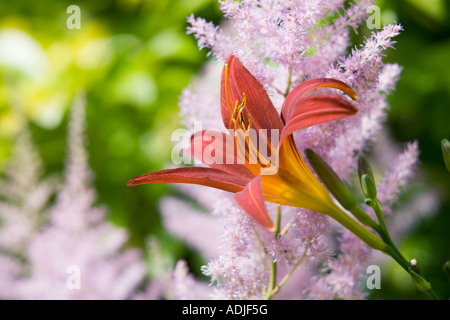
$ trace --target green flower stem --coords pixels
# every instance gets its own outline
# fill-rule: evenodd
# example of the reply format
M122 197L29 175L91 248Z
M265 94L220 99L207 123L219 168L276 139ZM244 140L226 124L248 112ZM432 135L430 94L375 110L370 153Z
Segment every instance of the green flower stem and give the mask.
M275 240L279 238L280 233L281 217L281 205L278 205L277 208L276 214L275 229L274 236Z
M284 227L280 232L280 236L282 236L286 235L290 228L293 224L295 220L293 217Z
M374 210L378 220L379 228L378 232L384 241L388 244L394 247L393 245L393 241L391 239L385 223L384 217L382 211L381 205L378 199L370 199L370 205Z
M267 289L266 296L265 294L264 300L270 300L274 297L273 296L279 291L275 292L275 280L276 266L276 262L272 262L271 267L271 278L269 283L269 287Z
M329 210L327 214L338 222L343 226L353 233L368 245L372 248L378 250L382 250L386 247L386 243L371 232L365 228L337 206L332 206L334 207L329 207Z
M385 249L381 251L388 255L392 257L400 266L408 272L409 272L410 268L409 263L398 250L394 247L390 245L387 245Z
M411 277L414 284L418 290L425 293L430 299L435 300L439 300L439 298L433 289L430 283L425 279L421 273L418 273L411 269L409 263L402 255L398 249L394 246L389 245L382 251L386 254L390 256L404 269L409 273Z
M292 68L293 67L289 68L288 79L287 86L284 94L285 98L287 97L290 91L290 89L292 82Z
M270 275L269 282L266 294L264 299L266 300L270 300L273 296L275 294L274 291L276 283L277 264L275 260L271 259L270 270ZM274 239L278 239L280 233L281 215L281 206L279 205L277 206L276 217L275 226Z
M302 255L290 271L283 278L277 286L276 284L276 280L277 264L275 260L271 260L270 271L270 275L269 284L266 293L264 297L265 300L271 300L280 290L297 268L304 260L307 255L309 248L308 245ZM277 208L275 226L275 236L274 234L275 240L279 238L281 234L280 232L281 214L281 208L279 205Z
M390 256L404 269L409 273L417 289L427 294L430 299L439 299L438 297L432 288L430 283L426 280L421 272L417 270L412 270L407 259L402 254L394 244L387 230L379 201L376 199L371 203L377 216L379 223L378 225L373 227L380 235L381 239L377 237L362 226L353 219L343 212L340 208L336 207L334 211L330 216L336 220L342 225L352 232L372 248L379 250Z
M395 245L392 240L387 229L382 212L381 204L378 199L371 199L370 205L374 210L377 216L379 223L379 230L378 232L383 240L387 245L385 249L382 251L390 256L404 269L409 273L411 277L414 284L418 290L424 292L430 299L434 299L438 300L439 298L432 288L430 283L425 279L420 269L413 270L410 265L408 260L404 257L400 251Z
M266 296L265 294L264 300L270 300L274 295L275 294L274 291L276 283L276 278L277 266L276 261L272 260L271 263L270 268L271 266L270 274L269 285L267 289Z
M331 217L357 236L373 249L379 250L393 258L403 269L409 273L416 288L427 295L431 299L440 299L432 288L430 283L425 279L420 269L412 269L407 259L402 254L394 244L387 230L379 201L376 199L370 203L376 214L379 222L377 225L372 219L363 219L380 235L381 239L372 233L351 217L337 206L329 207L327 213L323 212ZM291 271L276 286L277 260L272 260L270 266L270 275L268 287L264 299L271 300L279 291L296 269L303 261L308 250L306 249L303 255L293 267ZM280 237L281 211L281 207L278 205L276 214L275 229L274 236L276 240ZM352 209L357 213L359 217L369 217L359 206Z
M289 278L297 268L303 261L307 255L308 250L308 246L300 258L294 266L289 272L289 273L285 275L285 276L280 282L274 290L274 291L278 292L281 288L287 281Z
M276 287L275 287L270 291L268 291L267 296L266 294L265 300L270 300L280 291L282 287L287 281L297 268L304 260L306 258L309 247L307 247L302 255L290 271L285 276Z
M349 209L349 210L359 221L365 225L370 227L378 233L380 233L380 226L362 209L358 204Z

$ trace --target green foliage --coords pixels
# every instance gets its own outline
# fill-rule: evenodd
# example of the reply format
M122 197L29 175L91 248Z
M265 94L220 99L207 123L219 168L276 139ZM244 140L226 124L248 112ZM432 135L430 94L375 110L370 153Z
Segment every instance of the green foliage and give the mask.
M405 29L396 40L395 50L389 50L386 61L398 63L404 68L396 90L389 96L390 110L388 114L388 129L398 142L418 140L421 153L419 166L424 169L426 175L420 177L420 183L439 189L444 200L440 209L433 218L420 222L417 228L404 242L401 250L411 258L417 258L422 261L424 271L439 296L444 299L450 297L450 290L442 266L450 257L450 175L447 171L442 157L441 140L450 136L450 64L448 63L450 55L450 6L448 2L436 0L424 1L401 0L401 1L381 1L382 17L385 12L395 12L396 19ZM374 299L397 299L401 297L413 299L423 299L424 295L417 295L412 287L407 291L395 285L393 280L396 275L392 272L392 278L385 279L381 291L374 294Z
M207 0L186 1L176 0L167 1L109 0L103 1L1 1L0 6L0 39L5 30L23 38L22 45L29 43L32 50L28 54L41 67L13 66L0 63L1 88L0 93L0 142L0 168L8 156L12 141L20 126L18 113L23 113L31 123L33 135L43 158L48 174L62 171L66 144L67 109L71 104L76 91L83 88L87 96L87 133L91 167L95 174L95 185L99 194L99 203L107 204L110 209L110 219L119 225L128 227L132 234L131 242L136 245L142 245L148 235L161 232L157 205L159 197L171 191L169 186L159 185L131 188L125 185L128 180L137 175L161 169L170 162L171 133L179 124L177 103L182 90L206 59L205 52L199 52L194 38L186 34L186 19L191 13L200 14L214 20L218 19L218 6L215 1ZM67 29L66 21L71 14L66 12L68 5L78 4L81 14L81 29Z

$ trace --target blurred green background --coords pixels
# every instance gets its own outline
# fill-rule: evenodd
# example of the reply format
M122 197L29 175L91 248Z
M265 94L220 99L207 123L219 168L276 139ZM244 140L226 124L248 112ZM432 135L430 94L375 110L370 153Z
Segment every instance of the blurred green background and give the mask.
M403 25L404 31L396 40L395 48L388 51L386 61L395 62L404 67L396 90L389 97L390 107L387 128L392 136L400 143L418 140L421 154L419 166L426 172L420 184L439 189L443 192L444 200L439 211L433 218L424 220L408 237L401 245L404 253L411 258L416 257L423 262L422 266L426 275L439 295L448 299L450 292L448 279L443 272L442 266L445 261L450 260L450 173L446 171L441 152L441 139L450 137L450 2L443 0L412 0L390 1L379 1L382 11L382 18L386 18L387 22L392 19ZM395 266L384 280L380 291L375 292L373 299L420 299L425 297L413 289L407 275Z
M216 0L166 0L40 1L0 1L0 173L6 165L14 140L25 121L29 122L34 140L43 159L47 175L62 172L65 157L68 110L78 89L82 88L88 97L87 129L89 161L95 176L95 184L99 198L97 202L108 205L111 221L130 230L132 245L143 246L148 235L156 234L173 258L186 257L198 268L202 262L180 242L167 235L161 227L157 204L160 197L173 191L169 185L149 185L138 188L125 187L126 181L139 174L160 170L170 161L170 135L179 125L177 102L182 91L206 60L206 50L199 51L195 39L186 33L186 19L191 13L217 23L223 18ZM449 285L441 266L450 256L450 173L445 171L439 144L442 138L450 138L450 4L444 0L414 0L378 1L381 8L383 23L400 22L405 30L397 39L396 50L388 50L387 61L399 63L404 69L396 90L390 97L388 129L399 143L418 139L421 151L421 165L427 172L423 183L441 188L447 196L439 214L421 224L400 246L406 252L424 261L425 272L441 297L450 296ZM412 288L407 277L404 282L391 282L401 274L394 267L383 279L382 289L372 295L373 299L418 299L423 297ZM81 29L68 30L66 8L73 3L81 7ZM357 45L367 33L363 30L354 38ZM23 58L11 43L27 53ZM21 64L10 64L12 54ZM25 118L18 115L17 109L23 110Z

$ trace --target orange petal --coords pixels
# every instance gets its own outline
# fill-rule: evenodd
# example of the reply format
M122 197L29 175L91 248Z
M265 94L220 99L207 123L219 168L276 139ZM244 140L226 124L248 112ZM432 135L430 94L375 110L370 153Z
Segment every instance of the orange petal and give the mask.
M287 118L291 118L293 113L295 113L296 106L303 97L308 93L313 90L317 88L324 87L336 88L341 90L355 100L357 96L353 89L343 82L335 79L325 78L318 78L305 81L292 90L289 94L285 100L283 104L281 113L284 120L287 121Z
M295 106L291 107L289 116L285 118L286 124L280 136L280 144L288 136L294 132L311 126L347 117L357 113L357 109L350 103L346 100L336 95L314 95L299 100Z
M182 167L180 168L163 170L142 175L136 177L127 182L127 186L133 186L152 183L182 183L203 185L235 193L242 191L250 180L236 175L231 175L228 173L217 169L200 167Z
M313 175L304 180L296 176L285 170L280 168L276 175L266 175L262 176L262 187L264 199L268 201L291 206L307 208L317 212L322 212L325 207L332 201L327 191Z
M241 176L250 180L254 178L254 176L244 164L238 162L238 159L234 144L234 138L222 132L215 130L205 130L194 133L191 137L191 146L185 151L192 157L213 168L235 175Z
M261 176L259 176L254 179L246 186L245 186L244 190L235 194L235 199L241 208L245 211L260 224L264 227L272 231L275 229L273 222L266 208L262 192L261 180Z
M243 118L247 128L249 124L249 114L252 122L252 127L256 129L277 129L281 130L283 126L281 119L278 113L261 83L247 70L235 56L231 55L226 62L223 70L221 82L221 109L223 121L226 128L230 128L231 116L237 101L241 103L245 93L246 103L243 112Z

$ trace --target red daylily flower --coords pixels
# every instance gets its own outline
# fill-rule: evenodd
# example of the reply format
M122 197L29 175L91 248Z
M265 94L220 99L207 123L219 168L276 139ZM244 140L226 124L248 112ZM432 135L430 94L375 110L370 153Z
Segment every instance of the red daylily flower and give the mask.
M186 183L203 185L235 193L235 199L240 206L261 225L270 230L274 230L275 226L265 206L265 201L286 205L305 208L331 216L356 233L368 232L336 206L328 192L310 170L296 148L292 133L310 126L344 118L356 114L357 110L349 101L338 95L328 95L320 94L305 96L318 87L327 87L339 89L355 100L357 95L347 84L334 79L322 78L305 81L292 90L284 101L280 115L275 108L261 83L247 70L235 56L230 56L225 63L221 80L221 111L224 124L230 134L210 130L199 132L192 136L190 152L191 156L200 160L210 167L184 167L159 171L138 176L130 180L127 185L132 186L150 183ZM272 156L275 154L277 168L265 155L254 140L244 136L253 128L258 138L262 138ZM381 244L375 236L366 235L366 241L373 247ZM273 142L273 132L279 132L279 141ZM263 170L274 169L272 174L261 174ZM232 163L227 163L226 159L233 159ZM260 136L264 129L267 135ZM205 152L209 149L215 152ZM250 161L252 157L257 161Z

